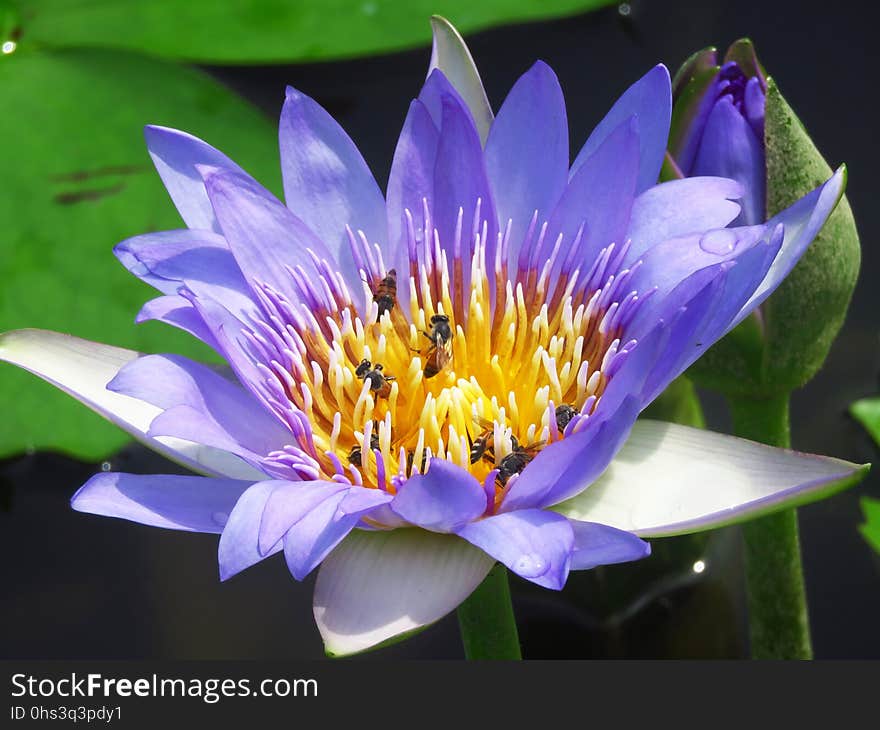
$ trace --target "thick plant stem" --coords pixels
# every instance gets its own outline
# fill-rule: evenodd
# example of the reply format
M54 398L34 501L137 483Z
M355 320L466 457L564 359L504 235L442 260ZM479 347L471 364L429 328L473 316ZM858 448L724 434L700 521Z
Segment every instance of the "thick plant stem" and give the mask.
M459 607L457 612L466 659L520 660L521 656L518 633L512 608L507 571L503 565L496 564L478 588Z
M705 421L699 398L691 381L685 376L681 376L675 380L642 412L641 417L666 421L697 428L705 428Z
M743 525L752 658L760 659L812 659L812 654L807 605L801 561L796 510L792 509L754 520ZM789 398L786 394L763 399L729 398L735 435L779 447L790 447Z

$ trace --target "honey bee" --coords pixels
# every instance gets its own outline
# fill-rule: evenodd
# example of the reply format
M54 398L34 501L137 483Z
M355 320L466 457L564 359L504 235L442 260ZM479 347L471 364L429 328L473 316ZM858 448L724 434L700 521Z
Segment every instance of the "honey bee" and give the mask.
M396 304L397 282L396 269L390 269L386 276L370 287L373 294L373 301L377 303L378 309L377 321L379 321L384 314L391 311Z
M362 359L360 363L355 370L355 374L358 379L363 379L367 373L372 369L372 365L369 359Z
M452 348L451 343L453 335L448 316L435 314L430 319L431 329L430 333L423 331L424 336L432 343L427 353L424 374L426 378L434 377L446 367L452 359Z
M349 463L356 466L362 466L362 449L360 445L355 444L349 453L348 458ZM374 431L371 435L370 440L370 450L372 451L380 449L379 437L378 433Z
M412 469L414 458L414 451L411 450L407 452L407 473L412 473ZM423 451L420 468L420 472L424 474L426 464L427 456L427 452Z
M441 346L433 346L428 350L424 371L425 378L430 378L435 376L445 368L452 359L452 353L451 348L448 344Z
M474 420L483 430L476 439L471 444L470 459L470 463L474 464L482 459L490 463L494 464L495 460L493 436L494 432L494 423L478 416ZM512 449L515 450L519 448L519 443L515 436L511 435L511 441Z
M422 332L431 342L435 346L441 346L447 344L452 340L453 334L449 321L449 317L445 315L435 314L430 318L431 332Z
M560 434L562 434L570 422L578 413L577 409L570 405L566 404L561 405L556 407L555 412L557 427Z
M378 398L388 398L391 391L391 382L396 380L395 376L383 374L383 364L377 363L373 366L369 360L363 359L355 372L358 378L365 381L369 381L370 385L370 389Z
M496 481L500 486L504 487L512 476L521 472L534 458L544 445L543 441L523 446L517 445L511 453L501 459L497 466L499 471L496 477Z

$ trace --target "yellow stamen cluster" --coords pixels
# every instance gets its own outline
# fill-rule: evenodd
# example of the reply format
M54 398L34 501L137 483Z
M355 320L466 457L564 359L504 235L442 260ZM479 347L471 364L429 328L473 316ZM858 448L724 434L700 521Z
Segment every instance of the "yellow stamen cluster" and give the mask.
M376 300L381 281L363 279L364 321L351 301L339 301L337 310L309 314L286 389L291 402L305 414L312 426L313 456L324 478L342 478L393 492L400 479L425 471L432 458L444 458L471 472L481 483L514 448L530 449L530 453L564 436L556 426L555 406L567 405L588 416L606 385L605 366L619 348L619 333L610 324L617 304L601 305L602 290L578 290L578 271L548 286L547 272L520 271L509 280L505 266L492 272L497 293L493 307L484 249L478 242L471 266L469 291L451 283L462 279L458 260L451 278L445 252L435 247L436 266L412 265L407 281L398 281L399 292L409 292L408 302L399 300L380 317ZM434 347L431 317L445 314L454 337L446 346L452 356L434 377L426 377L425 367ZM370 369L382 364L381 391L357 369L367 359ZM484 435L489 454L471 464L472 444Z

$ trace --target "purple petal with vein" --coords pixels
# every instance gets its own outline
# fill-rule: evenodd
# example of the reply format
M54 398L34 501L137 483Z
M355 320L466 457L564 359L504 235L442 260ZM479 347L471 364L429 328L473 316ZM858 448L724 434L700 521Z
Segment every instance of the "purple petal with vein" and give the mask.
M362 230L371 244L376 243L385 244L387 239L385 203L381 192L357 147L332 117L311 98L288 86L279 128L280 153L286 205L326 246L331 260L335 260L350 286L356 286L360 278L350 256L346 225L355 231Z
M250 486L250 482L237 480L171 475L138 475L118 473L102 473L93 477L77 491L71 500L71 505L76 511L124 519L150 526L204 533L221 533L238 499Z
M631 533L598 523L569 520L574 534L574 547L571 558L570 570L585 570L604 565L614 564L641 559L650 555L651 551L650 545Z
M264 455L287 444L291 437L289 430L257 400L247 391L206 366L177 355L152 355L137 359L125 366L107 386L109 390L138 398L161 408L167 412L172 409L175 413L163 414L151 423L150 435L170 435L189 439L198 438L200 428L217 432L224 436L233 444L254 454ZM191 424L191 433L184 435L184 424ZM232 451L237 449L222 447Z
M625 262L628 266L653 246L668 239L728 226L739 214L741 207L734 201L743 195L742 186L735 181L720 177L691 177L659 184L641 193L634 201L627 236L631 243Z
M225 155L198 138L181 131L165 127L149 125L144 132L150 155L162 180L182 218L189 228L221 232L197 166L206 165L235 172L248 177L242 169Z
M433 459L426 474L413 476L403 485L391 504L391 509L398 515L412 524L436 532L454 532L465 524L479 518L486 509L486 495L480 483L469 473L457 465L438 459Z
M568 520L560 515L537 509L525 509L519 511L500 514L469 524L457 531L459 535L501 562L518 575L546 588L561 590L567 578L574 546L573 530Z
M504 229L508 220L512 221L510 251L511 260L517 260L529 222L536 210L540 222L548 219L566 188L569 158L567 117L563 94L555 74L545 63L539 61L513 85L491 128L485 150L487 170L495 199L500 228ZM543 130L541 135L535 135L536 124Z
M715 175L733 179L742 184L745 194L741 200L743 210L737 221L738 225L755 225L765 221L765 162L762 140L758 139L748 122L734 106L732 98L726 95L716 103L709 116L693 169L693 175Z
M334 264L334 257L320 239L300 220L264 188L242 175L203 168L207 190L230 249L247 282L252 286L256 283L268 284L292 301L298 301L299 295L287 270L302 264L309 271L314 267L309 252Z
M639 170L637 192L641 192L657 183L665 151L670 127L672 102L669 72L664 65L659 64L628 88L594 130L578 154L571 168L572 176L614 130L624 121L634 115L638 120L640 135Z

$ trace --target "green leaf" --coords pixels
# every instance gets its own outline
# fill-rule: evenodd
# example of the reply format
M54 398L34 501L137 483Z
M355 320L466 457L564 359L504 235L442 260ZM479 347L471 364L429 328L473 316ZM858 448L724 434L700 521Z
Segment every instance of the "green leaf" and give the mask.
M880 445L880 397L862 399L851 404L849 409L852 416L865 427L877 444Z
M0 331L25 327L43 327L142 351L175 351L206 359L210 351L189 336L156 322L134 325L135 314L156 292L130 275L112 256L112 247L126 236L183 226L150 161L141 132L147 122L186 129L221 148L274 190L280 190L275 128L253 108L202 73L138 55L114 51L84 50L38 53L17 52L0 58L0 157L4 165L3 193L0 197ZM121 445L128 437L73 400L25 372L0 363L0 457L33 448L62 450L84 458L99 459Z
M417 46L431 41L429 18L436 13L449 19L463 34L501 23L563 16L610 5L612 0L486 0L478 3L471 0L256 0L126 0L15 0L21 11L22 43L58 48L95 46L142 51L167 58L219 64L270 63L353 57Z
M880 555L880 500L866 497L861 499L861 506L866 521L859 526L859 531L874 550Z

